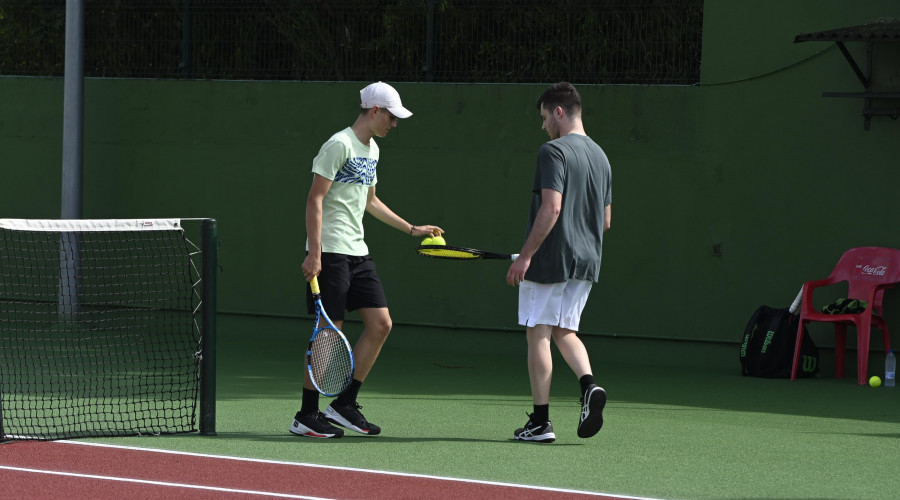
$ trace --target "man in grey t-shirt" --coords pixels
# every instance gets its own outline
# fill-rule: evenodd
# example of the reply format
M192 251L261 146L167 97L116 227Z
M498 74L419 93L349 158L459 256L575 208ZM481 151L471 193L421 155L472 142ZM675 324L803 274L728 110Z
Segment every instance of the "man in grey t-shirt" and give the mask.
M552 368L550 341L554 341L568 364L580 379L582 398L582 411L578 426L578 436L584 438L594 436L603 425L602 411L606 402L606 391L595 384L586 348L577 335L581 315L593 283L598 281L604 231L609 230L611 219L611 170L605 152L585 133L581 117L581 96L570 83L562 82L550 86L538 100L542 123L551 140L540 148L533 186L533 195L525 242L516 261L509 268L507 280L510 285L519 286L519 323L527 328L528 362L534 407L525 426L514 432L515 439L540 442L553 442L556 437L549 419L549 399Z

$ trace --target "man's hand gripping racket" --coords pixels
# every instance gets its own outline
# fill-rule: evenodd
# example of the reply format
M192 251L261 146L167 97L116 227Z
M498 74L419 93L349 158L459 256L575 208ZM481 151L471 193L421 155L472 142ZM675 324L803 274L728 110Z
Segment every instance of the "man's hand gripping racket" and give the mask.
M327 315L322 303L317 277L313 276L309 283L316 309L316 315L313 333L310 339L307 354L307 367L311 381L316 389L325 396L337 396L347 388L352 380L354 369L354 361L351 347L345 336L333 323Z

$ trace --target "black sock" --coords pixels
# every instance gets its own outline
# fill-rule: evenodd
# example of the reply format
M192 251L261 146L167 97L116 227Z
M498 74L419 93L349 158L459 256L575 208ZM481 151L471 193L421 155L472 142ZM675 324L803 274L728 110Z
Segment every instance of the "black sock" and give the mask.
M534 411L532 418L532 423L541 424L549 422L549 403L544 405L533 405Z
M336 398L335 403L341 406L348 406L356 403L358 395L362 382L356 379L353 379L347 389Z
M586 374L580 378L581 390L582 396L586 392L589 386L595 383L594 379L592 374Z
M319 412L319 391L304 388L302 395L302 404L300 412L301 415L307 415Z

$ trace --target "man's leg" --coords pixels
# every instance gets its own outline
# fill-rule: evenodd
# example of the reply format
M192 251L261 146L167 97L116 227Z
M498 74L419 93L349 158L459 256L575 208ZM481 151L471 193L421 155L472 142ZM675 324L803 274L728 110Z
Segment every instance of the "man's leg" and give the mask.
M514 438L521 440L550 443L554 441L556 437L549 419L549 400L552 375L552 359L550 347L550 343L552 328L547 325L536 325L527 328L526 332L528 347L528 355L527 360L533 400L534 410L525 426L514 431Z
M606 402L606 394L604 389L596 385L594 381L587 350L575 331L570 330L559 327L553 327L553 338L568 365L578 377L581 384L582 396L582 410L578 427L578 436L584 438L591 437L599 431L603 424L602 412Z
M378 435L381 431L380 427L367 421L359 410L363 407L357 403L358 394L362 384L371 370L392 328L392 322L388 308L361 308L357 309L363 321L364 328L354 348L354 374L350 386L330 404L325 413L328 420L365 435Z
M552 372L552 360L550 342L552 327L545 325L536 325L527 329L528 356L527 360L533 400L534 405L549 405L549 400Z
M354 379L364 382L375 362L392 328L392 321L388 308L362 308L358 310L364 325L364 329L354 349L354 356L355 366Z
M301 405L301 409L296 414L289 429L291 433L302 436L323 438L343 437L344 431L331 425L319 410L319 393L312 383L308 370L304 369L304 379ZM342 321L338 321L334 323L340 330ZM321 320L319 326L325 326L325 321Z
M563 357L569 366L579 379L585 375L592 374L588 353L583 343L574 331L559 327L553 327L553 338Z

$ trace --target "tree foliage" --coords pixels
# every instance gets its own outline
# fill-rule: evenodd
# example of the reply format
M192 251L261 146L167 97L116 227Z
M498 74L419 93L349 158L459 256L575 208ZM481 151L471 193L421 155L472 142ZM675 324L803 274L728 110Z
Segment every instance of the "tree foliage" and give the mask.
M562 0L551 2L524 0L85 0L85 75L99 77L120 77L361 81L366 80L472 82L538 82L565 79L578 83L696 83L699 79L703 0ZM0 5L0 75L61 76L65 52L65 0L1 0Z

